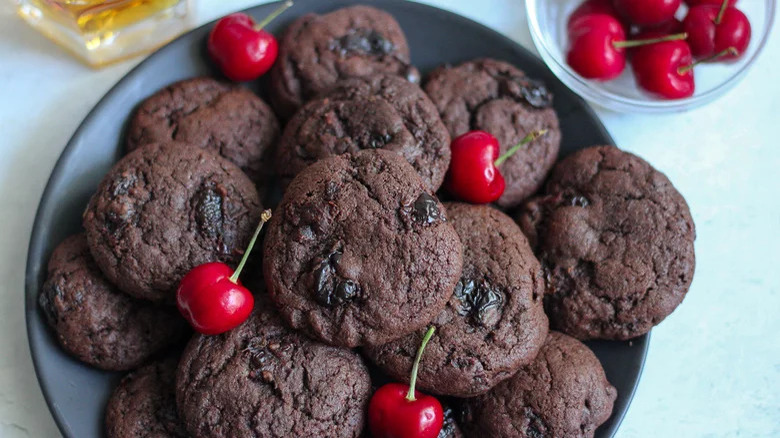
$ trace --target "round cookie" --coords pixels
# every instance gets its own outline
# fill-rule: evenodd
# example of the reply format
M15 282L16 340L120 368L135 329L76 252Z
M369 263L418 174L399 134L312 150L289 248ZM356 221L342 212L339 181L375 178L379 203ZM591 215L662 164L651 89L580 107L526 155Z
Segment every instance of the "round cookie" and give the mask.
M175 357L148 365L125 376L113 393L106 406L106 433L108 438L189 438L178 415L175 400L175 378L178 361Z
M450 297L460 274L462 248L456 232L446 219L446 211L409 164L400 155L380 149L329 157L310 165L292 181L268 226L263 255L264 274L271 296L290 325L330 344L350 347L382 344L417 330L428 324L443 308Z
M391 14L369 6L351 6L322 15L308 14L294 21L286 30L280 41L278 58L271 71L271 99L275 108L283 118L288 118L308 100L327 90L341 79L369 76L380 73L398 75L414 82L419 81L419 72L410 65L409 48L402 30Z
M694 245L695 233L694 224L686 202L665 176L639 157L610 146L588 148L574 153L557 164L546 186L545 195L527 202L518 218L521 226L539 255L548 278L548 293L545 297L545 307L553 327L579 339L629 339L646 333L672 312L682 301L691 283L695 266Z
M495 136L499 142L501 155L516 145L529 133L536 130L547 129L547 133L518 151L501 165L501 172L506 181L506 190L496 204L505 208L517 206L526 198L537 191L555 162L559 151L561 136L557 115L552 108L552 95L542 83L529 78L521 71L508 63L491 59L478 59L455 66L440 67L428 76L424 88L440 112L442 120L453 138L472 130L483 130Z
M178 82L160 90L140 104L131 119L127 137L127 148L129 152L145 144L176 141L207 149L224 157L236 164L263 190L271 169L273 149L279 135L279 124L271 108L259 97L246 88L204 77L199 77Z
M367 369L358 355L351 351L318 343L288 329L275 314L259 305L247 321L237 328L218 336L194 336L184 353L177 374L177 400L180 414L191 436L219 438L236 437L358 437L363 430L365 413L371 393L371 384Z
M259 218L261 207L258 194L251 180L234 164L207 150L180 144L153 143L144 146L126 155L107 174L92 197L82 219L92 254L106 277L127 293L143 299L172 301L176 284L191 268L206 262L217 261L233 264L237 263L253 232Z
M491 207L449 202L446 206L449 221L457 232L463 245L463 267L460 279L446 307L432 322L438 329L426 348L419 370L417 384L421 389L438 394L460 397L471 397L485 392L533 360L544 342L548 329L548 321L543 308L544 280L540 266L520 229L509 216ZM425 329L379 347L368 347L364 351L370 359L388 374L397 380L404 380L408 378L418 348L424 335Z
M138 300L124 294L106 280L94 262L83 233L66 238L52 253L48 266L48 276L38 297L39 303L62 348L78 359L95 367L108 370L126 370L138 367L154 354L182 338L188 331L188 326L175 309L156 305Z
M296 174L315 161L329 156L356 152L363 149L375 149L380 148L398 153L412 165L431 190L436 191L442 183L450 162L450 137L438 114L436 107L418 86L396 76L377 75L369 77L350 79L340 82L323 98L312 101L299 110L286 126L277 150L277 162L280 168L279 174L286 185Z
M468 435L498 438L536 438L593 437L597 427L605 422L611 414L617 391L607 380L603 369L598 359L584 344L566 335L551 331L537 357L532 363L487 393L467 401L465 430Z

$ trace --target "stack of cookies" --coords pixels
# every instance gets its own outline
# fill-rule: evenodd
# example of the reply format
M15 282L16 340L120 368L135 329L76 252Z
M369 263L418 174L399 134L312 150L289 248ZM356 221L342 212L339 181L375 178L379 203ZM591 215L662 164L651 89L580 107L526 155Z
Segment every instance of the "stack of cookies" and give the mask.
M426 327L437 327L419 367L418 386L453 407L439 437L590 437L610 416L616 394L596 356L580 341L593 339L624 340L645 334L679 306L693 278L695 229L687 205L666 177L640 158L610 146L589 147L557 161L561 135L550 91L514 66L489 58L439 68L427 75L421 88L402 29L388 13L361 5L297 19L285 32L269 86L271 106L245 88L206 77L183 81L156 92L138 107L128 125L127 154L106 175L83 214L84 233L66 239L53 253L39 303L63 348L81 361L105 370L131 370L108 402L106 424L109 437L358 437L367 435L366 409L374 387L383 379L405 382ZM236 266L265 206L275 206L265 234L262 255L253 259L243 281L255 292L255 309L246 323L217 336L193 335L182 354L179 347L191 332L173 305L178 282L192 268L214 260ZM545 129L548 134L511 156L501 167L508 187L495 205L474 205L452 201L439 191L449 168L451 139L473 129L491 132L499 141L502 154L532 131ZM275 187L284 192L280 202L274 202Z

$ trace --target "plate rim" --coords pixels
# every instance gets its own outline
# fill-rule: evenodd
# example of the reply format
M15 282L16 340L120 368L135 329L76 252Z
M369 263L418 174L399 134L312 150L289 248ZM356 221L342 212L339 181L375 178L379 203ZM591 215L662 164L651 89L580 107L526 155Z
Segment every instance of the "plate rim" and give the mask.
M66 168L62 165L72 153L90 122L102 109L106 101L119 91L137 71L158 57L171 46L186 38L191 38L193 33L214 25L221 17L214 20L188 30L155 50L128 71L109 88L86 114L68 140L57 159L47 180L36 209L25 262L24 307L27 342L37 384L41 391L48 410L62 436L67 438L66 420L55 406L49 390L42 384L39 357L33 353L39 351L38 340L31 334L34 330L32 314L38 311L37 301L38 289L33 286L40 274L40 270L35 270L34 266L42 251L45 243L41 238L42 220L48 205L52 205L53 193L53 183ZM408 10L427 10L424 12L442 15L449 20L467 24L489 34L505 43L514 52L534 58L544 65L544 69L551 70L537 54L506 35L484 24L449 10L411 0L389 0ZM618 431L632 402L644 371L650 344L651 331L632 340L641 344L641 359L638 364L637 376L628 392L626 408L617 413L613 413L615 422L612 437ZM615 145L614 140L591 105L579 95L572 93L572 98L579 101L582 109L596 124L600 134L610 140L610 144ZM250 14L254 10L283 2L279 0L249 7L232 13L245 13ZM551 75L560 82L559 78L551 71ZM360 3L359 0L350 3Z

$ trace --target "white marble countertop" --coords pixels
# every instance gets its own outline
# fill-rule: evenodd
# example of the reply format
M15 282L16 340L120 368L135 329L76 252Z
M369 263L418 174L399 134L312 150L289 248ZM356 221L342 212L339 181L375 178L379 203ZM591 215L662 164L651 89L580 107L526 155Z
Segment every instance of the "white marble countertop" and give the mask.
M682 306L653 332L648 358L637 393L617 436L622 437L780 437L780 276L778 272L780 237L780 147L777 143L780 102L777 68L780 63L780 38L775 31L764 53L742 83L718 101L687 113L658 116L631 115L597 111L619 146L640 155L667 174L689 202L697 228L697 267L693 285ZM23 282L27 247L35 211L49 174L67 140L96 101L139 60L130 61L97 71L86 68L17 19L9 2L0 0L0 198L3 210L0 214L0 438L59 436L41 394L30 359L23 312ZM527 47L532 48L521 0L429 0L425 2L448 8L497 29ZM253 0L198 1L196 13L198 24L253 4Z

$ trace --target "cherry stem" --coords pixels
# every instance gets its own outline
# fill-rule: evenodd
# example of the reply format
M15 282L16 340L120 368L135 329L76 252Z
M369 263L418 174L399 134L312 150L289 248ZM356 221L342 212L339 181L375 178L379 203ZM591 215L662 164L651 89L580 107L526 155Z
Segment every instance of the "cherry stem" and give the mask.
M720 7L718 14L715 19L714 22L715 25L720 25L722 21L723 17L728 6L730 0L723 0L723 1Z
M615 41L613 43L614 48L628 48L670 41L683 40L687 38L688 34L684 32L682 33L672 34L661 37L635 40Z
M533 131L524 137L520 142L498 158L493 164L498 167L502 164L518 151L529 143L540 137L548 132L547 128L541 130Z
M253 235L243 256L238 266L234 272L229 279L231 282L236 283L248 259L251 252L262 229L265 223L271 218L272 214L270 209L262 211L260 222L256 228Z
M706 58L697 61L689 65L678 68L678 74L682 75L686 73L693 68L698 65L707 62L712 61L726 55L730 54L734 56L738 56L739 52L735 47L730 47L725 49L718 53Z
M287 0L280 6L260 22L256 24L253 28L258 31L262 29L272 21L293 5L293 0Z
M435 327L431 325L428 329L422 340L421 344L419 348L412 368L411 377L409 388L406 398L406 400L412 402L416 400L415 394L415 390L418 370L422 355L427 344L433 335L435 331Z

